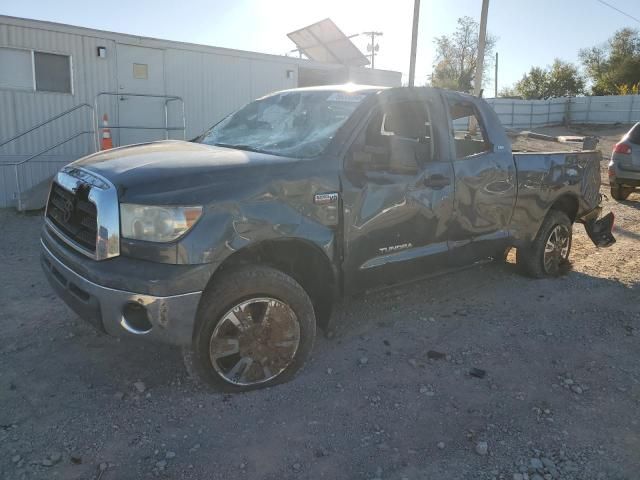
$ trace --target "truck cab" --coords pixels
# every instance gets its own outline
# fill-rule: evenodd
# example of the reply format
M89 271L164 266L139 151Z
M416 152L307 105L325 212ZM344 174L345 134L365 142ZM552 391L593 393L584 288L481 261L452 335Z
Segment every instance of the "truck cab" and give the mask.
M352 288L370 287L379 282L400 281L412 274L421 275L441 269L464 265L503 251L507 247L510 221L516 198L517 187L515 166L508 139L502 129L490 129L492 122L497 123L493 112L486 104L471 96L431 89L400 89L383 92L365 120L366 126L359 131L344 158L343 189L346 269Z

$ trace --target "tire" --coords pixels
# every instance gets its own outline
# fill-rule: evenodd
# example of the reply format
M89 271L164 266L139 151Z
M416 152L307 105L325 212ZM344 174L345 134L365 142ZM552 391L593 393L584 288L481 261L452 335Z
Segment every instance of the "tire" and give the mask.
M255 265L240 268L224 274L205 290L197 315L192 347L184 350L183 355L187 371L195 380L209 385L220 391L233 393L268 387L291 380L304 364L310 355L316 335L316 320L312 303L306 292L294 279L280 271L269 267Z
M620 184L611 184L611 188L610 192L613 199L617 201L623 201L627 199L634 189L630 187L624 187Z
M535 238L529 246L517 248L516 257L516 263L523 273L534 278L557 277L566 271L568 266L572 240L572 223L566 214L558 210L550 210L543 222ZM550 244L554 244L554 250L549 252L545 256L545 251ZM559 239L558 243L553 239ZM566 242L563 240L566 235Z

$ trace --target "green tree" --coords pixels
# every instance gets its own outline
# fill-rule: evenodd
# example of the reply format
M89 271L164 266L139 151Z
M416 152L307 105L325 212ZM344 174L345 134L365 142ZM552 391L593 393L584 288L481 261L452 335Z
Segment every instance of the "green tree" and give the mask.
M500 97L507 98L520 98L520 95L513 86L509 87L502 87L498 93L499 98Z
M580 73L577 66L571 63L555 59L549 71L549 78L548 93L550 97L573 96L583 94L585 90L585 79Z
M569 62L565 62L559 59L555 59L552 65L545 69L538 67L532 67L530 71L523 76L521 80L516 83L513 90L520 96L526 99L545 99L554 97L573 96L584 93L585 83L584 79L579 72L577 67Z
M432 86L465 92L473 92L478 53L479 25L475 20L466 16L458 19L456 31L451 35L444 35L434 39L436 50L436 57L430 81ZM495 37L487 35L485 50L484 68L486 72L489 67L496 41Z
M640 82L640 34L637 29L625 28L618 31L603 45L581 50L579 54L587 75L591 83L591 93L595 95L617 95L621 88L630 88Z
M538 99L547 98L548 94L549 76L547 71L539 67L532 67L530 71L523 75L522 79L515 83L514 89L518 95L526 99Z

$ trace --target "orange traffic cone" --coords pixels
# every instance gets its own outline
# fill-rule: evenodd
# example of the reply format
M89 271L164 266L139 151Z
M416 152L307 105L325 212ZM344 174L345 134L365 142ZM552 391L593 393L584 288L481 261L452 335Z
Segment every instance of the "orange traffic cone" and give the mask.
M113 148L113 144L110 130L108 126L108 115L105 113L103 116L103 124L101 144L101 150L107 150Z

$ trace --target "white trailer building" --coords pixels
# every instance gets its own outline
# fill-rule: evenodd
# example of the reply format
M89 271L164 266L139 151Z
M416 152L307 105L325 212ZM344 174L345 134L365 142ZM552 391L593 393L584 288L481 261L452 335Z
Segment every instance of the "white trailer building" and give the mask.
M246 103L270 92L293 87L348 82L392 86L401 85L401 74L397 72L314 62L302 59L150 38L14 17L0 16L0 207L16 206L20 209L39 207L49 178L63 165L95 150L103 115L108 115L114 146L166 138L190 139L196 136L229 113Z

